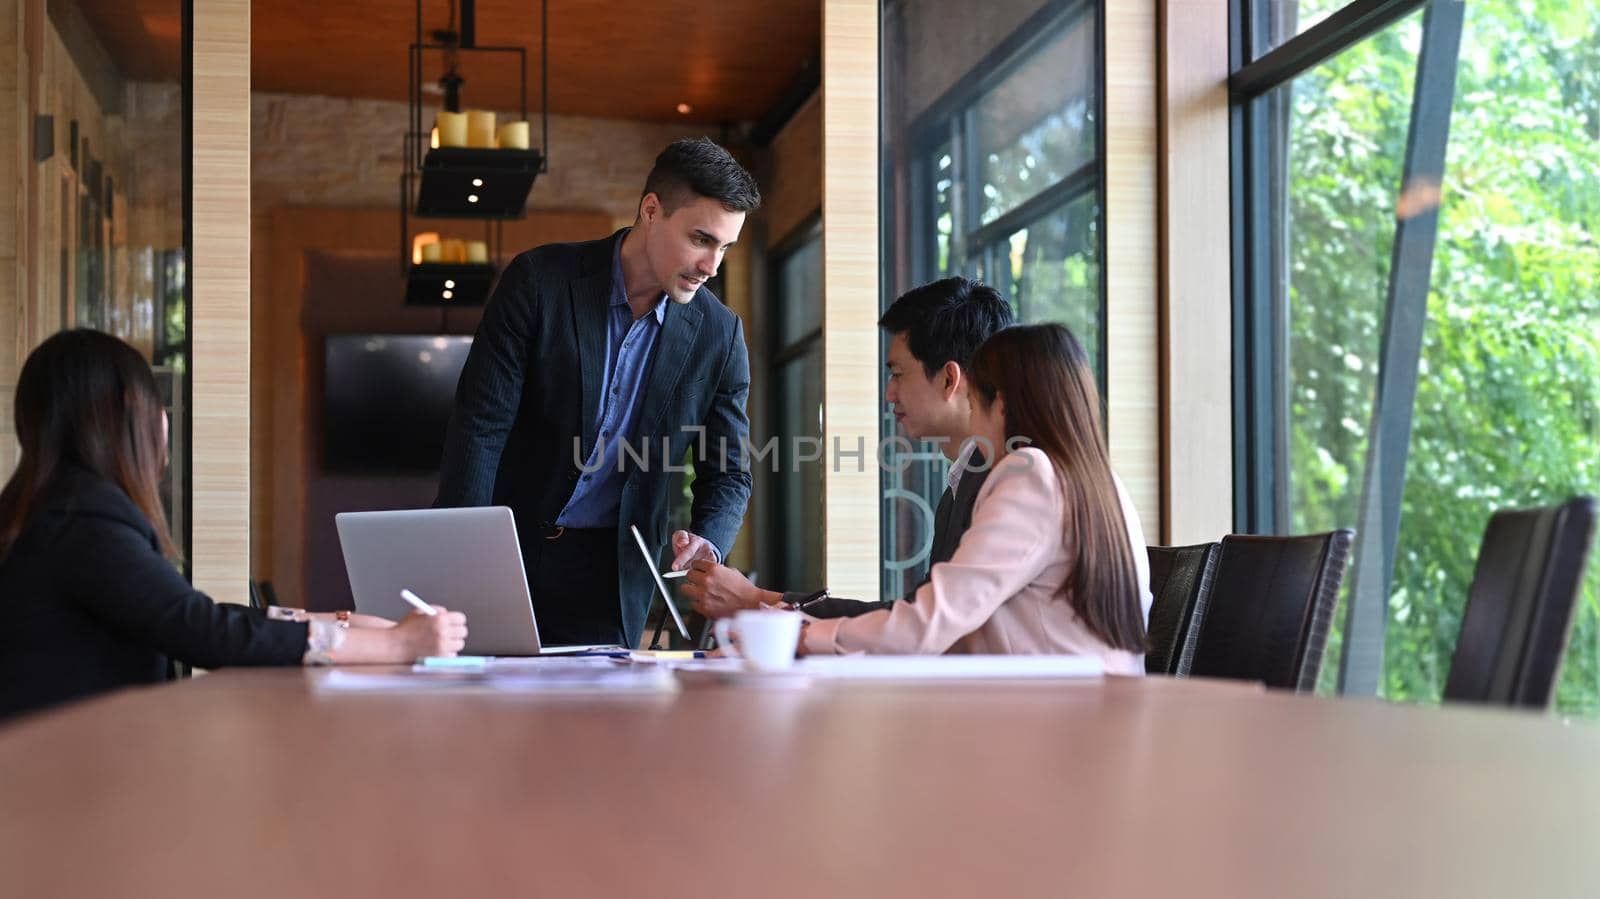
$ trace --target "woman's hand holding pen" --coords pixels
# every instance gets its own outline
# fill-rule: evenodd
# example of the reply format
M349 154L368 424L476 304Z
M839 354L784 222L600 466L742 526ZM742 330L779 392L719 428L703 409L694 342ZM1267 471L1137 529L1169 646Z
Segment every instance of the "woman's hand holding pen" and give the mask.
M328 650L326 660L335 664L409 664L420 658L457 655L464 647L468 631L465 614L430 605L428 611L416 610L391 627L354 627L338 630L340 636L335 645Z
M451 612L441 606L434 606L435 614L431 614L415 611L402 620L391 632L405 648L401 658L408 659L435 656L454 656L464 648L467 631L465 614L458 612Z

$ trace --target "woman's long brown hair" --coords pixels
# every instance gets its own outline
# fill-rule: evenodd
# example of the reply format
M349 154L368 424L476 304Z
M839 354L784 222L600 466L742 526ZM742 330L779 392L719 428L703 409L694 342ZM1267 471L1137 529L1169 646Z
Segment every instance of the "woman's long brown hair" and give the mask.
M159 482L167 458L162 426L163 406L151 368L133 347L107 334L83 329L59 332L41 343L28 357L19 375L13 417L22 452L18 467L0 494L0 558L9 552L58 481L64 464L77 464L119 485L149 520L164 554L176 556L159 495Z
M998 332L981 345L972 358L967 372L979 402L991 407L998 396L1004 400L1005 432L1008 444L1031 445L1043 451L1052 463L1064 495L1067 527L1076 556L1064 590L1079 619L1111 648L1143 653L1146 639L1140 589L1126 525L1101 426L1101 399L1085 351L1067 328L1054 324L1016 326Z

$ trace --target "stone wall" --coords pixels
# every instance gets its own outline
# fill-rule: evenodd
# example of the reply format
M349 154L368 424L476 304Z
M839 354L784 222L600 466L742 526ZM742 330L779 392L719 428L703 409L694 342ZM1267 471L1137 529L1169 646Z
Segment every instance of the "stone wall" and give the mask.
M401 102L256 92L252 104L252 206L257 212L277 206L396 207L403 162L403 134L407 126L407 105ZM675 139L706 134L704 129L663 124L552 115L550 123L550 171L536 182L527 202L530 210L603 210L620 226L632 222L643 181L659 151ZM533 120L533 143L539 144L538 120ZM436 109L426 108L423 121L431 123Z

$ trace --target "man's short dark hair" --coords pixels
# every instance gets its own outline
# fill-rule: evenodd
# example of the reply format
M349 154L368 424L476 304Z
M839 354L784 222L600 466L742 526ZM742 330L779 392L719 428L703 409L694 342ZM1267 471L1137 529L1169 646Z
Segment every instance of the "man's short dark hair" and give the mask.
M930 379L951 360L965 368L974 352L990 335L1014 323L1009 305L993 287L962 277L950 277L912 289L895 300L881 318L879 325L891 334L905 334L910 352L922 365Z
M759 207L761 200L754 178L725 149L709 139L701 138L676 140L659 154L646 181L643 194L656 193L666 214L670 215L697 196L717 200L730 212L752 212Z

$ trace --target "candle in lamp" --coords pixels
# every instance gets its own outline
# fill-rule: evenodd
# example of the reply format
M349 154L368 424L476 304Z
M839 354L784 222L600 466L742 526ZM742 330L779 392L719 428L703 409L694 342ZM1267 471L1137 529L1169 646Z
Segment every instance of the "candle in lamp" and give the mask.
M496 116L494 112L481 110L468 110L466 114L468 119L468 146L479 148L495 148L495 124Z
M466 114L446 111L439 111L436 120L436 127L438 132L439 146L446 147L468 147L468 118Z
M466 262L470 263L487 264L488 260L487 245L485 241L475 241L466 241Z
M424 263L423 248L428 245L434 245L436 257L438 250L437 245L440 236L435 232L424 232L416 235L413 239L413 247L412 260L414 265ZM435 257L434 261L439 261Z
M420 261L425 264L442 262L442 245L438 242L423 244L420 248Z
M514 121L506 123L500 127L498 145L500 149L514 149L525 150L529 149L529 123L525 121Z

